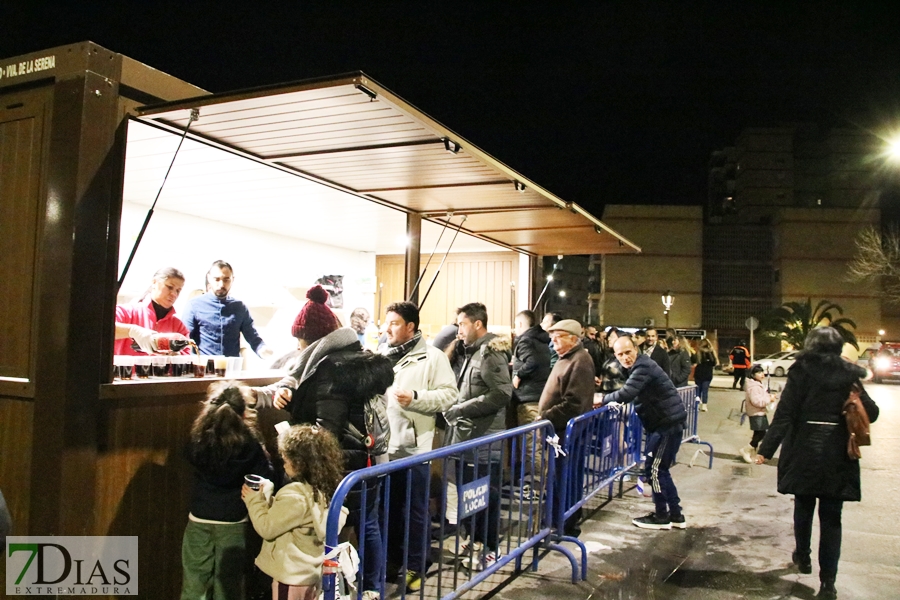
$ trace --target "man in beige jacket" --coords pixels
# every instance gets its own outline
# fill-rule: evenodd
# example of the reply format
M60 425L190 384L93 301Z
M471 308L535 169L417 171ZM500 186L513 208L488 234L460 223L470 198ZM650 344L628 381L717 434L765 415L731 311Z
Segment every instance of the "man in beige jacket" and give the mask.
M454 374L447 356L441 351L427 344L419 329L419 309L409 301L390 304L386 309L387 343L378 349L394 363L394 384L387 392L387 410L391 433L388 451L389 459L394 460L432 450L436 414L450 408L456 400L458 394ZM420 591L428 565L428 547L430 520L428 509L430 484L430 464L426 462L412 468L409 472L401 471L391 475L391 507L390 523L398 525L389 530L388 561L403 565L403 553L407 553L406 592L413 593ZM408 539L403 537L404 529L403 524L408 513L409 521ZM407 484L411 487L409 494L409 506L406 506Z

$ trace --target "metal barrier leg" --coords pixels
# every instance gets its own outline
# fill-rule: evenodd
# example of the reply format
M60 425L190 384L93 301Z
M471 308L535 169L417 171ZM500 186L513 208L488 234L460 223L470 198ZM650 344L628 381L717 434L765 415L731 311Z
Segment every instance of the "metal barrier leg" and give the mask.
M713 460L713 447L710 443L697 440L690 442L699 445L704 445L709 447L709 454L707 455L703 448L699 448L695 451L691 460L689 464L690 467L693 467L696 460L699 455L703 455L708 458L708 468L712 470Z
M567 548L557 543L550 543L546 545L548 548L559 552L569 559L572 570L572 583L576 584L579 578L578 575L580 570L582 574L581 579L586 579L586 558L583 554L582 568L579 570L579 565L573 553ZM574 541L580 545L584 554L585 549L583 544L575 538L563 536L558 541Z

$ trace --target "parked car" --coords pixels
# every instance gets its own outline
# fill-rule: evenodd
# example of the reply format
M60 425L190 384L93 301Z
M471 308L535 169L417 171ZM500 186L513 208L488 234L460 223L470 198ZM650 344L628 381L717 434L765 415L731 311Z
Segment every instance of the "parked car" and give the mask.
M787 371L793 364L799 351L790 351L782 353L778 353L756 361L752 364L760 364L770 374L777 377L782 377L786 375Z
M793 352L794 351L788 350L790 351L782 351L771 354L764 357L758 358L753 364L760 363L767 361L773 361L781 358Z
M873 381L878 384L887 379L900 379L900 342L882 342L881 347L870 357L869 367L873 373Z

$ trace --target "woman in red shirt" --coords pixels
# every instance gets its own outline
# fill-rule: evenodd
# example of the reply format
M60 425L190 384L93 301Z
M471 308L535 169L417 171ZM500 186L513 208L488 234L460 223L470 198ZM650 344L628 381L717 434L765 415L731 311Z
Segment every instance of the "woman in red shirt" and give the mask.
M185 277L180 271L172 267L159 269L154 275L150 287L143 297L131 303L116 306L116 314L115 355L136 355L141 353L132 348L132 339L138 344L143 352L150 354L157 352L156 338L167 337L171 339L188 339L188 329L175 315L174 305L184 285Z

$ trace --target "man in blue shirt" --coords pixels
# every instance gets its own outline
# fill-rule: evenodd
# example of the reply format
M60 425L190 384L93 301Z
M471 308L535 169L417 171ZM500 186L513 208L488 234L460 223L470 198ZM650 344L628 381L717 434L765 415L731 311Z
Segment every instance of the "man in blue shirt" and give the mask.
M236 357L240 356L240 337L242 333L252 349L262 358L269 358L273 352L268 349L254 326L253 321L248 309L244 303L228 295L234 280L232 267L225 261L217 260L211 266L207 275L207 293L191 300L186 314L182 319L190 334L202 354Z

